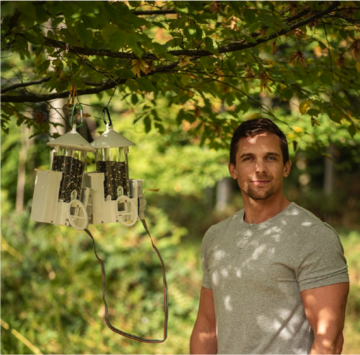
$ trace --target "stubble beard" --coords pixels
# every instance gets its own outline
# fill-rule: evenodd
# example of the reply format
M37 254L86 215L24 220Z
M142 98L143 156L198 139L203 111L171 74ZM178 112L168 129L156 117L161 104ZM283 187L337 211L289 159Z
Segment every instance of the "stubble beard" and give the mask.
M275 194L274 186L270 186L270 188L258 188L254 187L250 182L246 190L242 191L247 194L251 199L256 200L265 200ZM259 176L259 179L267 179L267 176Z
M246 190L248 191L244 191L248 196L254 200L265 200L272 196L275 193L273 189L271 188L267 190L257 190L251 187L250 187Z

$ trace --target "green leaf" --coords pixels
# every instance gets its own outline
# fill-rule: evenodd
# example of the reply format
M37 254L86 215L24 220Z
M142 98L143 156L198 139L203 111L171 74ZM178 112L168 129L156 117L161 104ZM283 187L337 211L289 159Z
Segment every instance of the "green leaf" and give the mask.
M165 130L162 124L158 123L155 123L155 128L158 129L158 130L160 134L165 134Z
M139 90L139 86L137 82L137 80L132 79L128 79L125 84L127 85L132 92L135 92Z
M59 31L60 37L61 39L67 43L72 44L76 39L69 31L68 29L63 28Z
M91 47L92 42L93 40L91 31L87 30L87 26L83 23L81 22L77 24L77 33L79 37L85 48L86 47Z
M131 97L131 101L133 105L136 105L138 102L138 98L136 94L132 94Z
M229 1L228 4L236 13L240 15L241 14L240 10L243 6L243 2L244 3L246 2L238 1Z
M40 74L44 74L47 70L50 65L50 60L45 60L42 64L41 63L37 69Z
M36 19L37 23L41 24L47 21L49 17L49 16L46 11L46 9L42 6L34 6L35 8L36 15Z
M216 54L218 54L218 49L214 47L214 43L212 39L208 37L205 37L204 41L206 49L210 52Z
M348 128L348 131L352 138L354 137L357 131L355 126L353 125L355 124L351 124Z
M322 113L322 112L316 109L311 109L307 111L307 115L308 114L311 116L319 117L317 116Z
M8 21L13 14L14 14L16 7L16 2L6 1L5 3L5 1L1 3L1 10L2 20L3 18L2 26L6 26L8 25Z
M146 116L144 119L145 132L148 133L151 131L151 120L149 116Z
M157 91L156 90L151 81L146 77L141 77L136 80L138 84L139 88L139 90L149 92Z
M283 95L285 99L289 101L293 96L294 93L292 89L287 89L283 91L282 90L282 95Z
M252 24L256 19L256 15L254 11L249 9L245 9L243 12L244 17L246 21L248 24Z
M141 0L129 0L129 4L133 7L137 7L141 5Z

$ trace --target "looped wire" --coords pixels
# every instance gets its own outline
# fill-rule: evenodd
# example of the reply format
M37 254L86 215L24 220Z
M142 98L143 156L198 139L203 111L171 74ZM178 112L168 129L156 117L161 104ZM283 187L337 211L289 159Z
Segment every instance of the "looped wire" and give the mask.
M106 126L107 124L107 123L105 119L105 112L106 110L107 114L109 122L108 126L111 127L112 127L112 122L111 120L109 111L107 107L104 107L102 111L103 113L103 121L105 124Z
M76 107L79 106L80 113L80 117L81 123L76 127L80 127L82 126L84 122L83 121L83 109L81 104L75 103L72 109L72 110L70 122L70 125L73 126L73 117L76 110Z

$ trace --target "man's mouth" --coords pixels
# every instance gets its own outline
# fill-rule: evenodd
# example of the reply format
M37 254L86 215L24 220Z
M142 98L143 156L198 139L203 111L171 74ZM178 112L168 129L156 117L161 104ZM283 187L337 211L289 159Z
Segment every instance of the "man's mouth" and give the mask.
M271 181L269 180L256 180L252 181L253 184L258 186L262 186L266 185Z

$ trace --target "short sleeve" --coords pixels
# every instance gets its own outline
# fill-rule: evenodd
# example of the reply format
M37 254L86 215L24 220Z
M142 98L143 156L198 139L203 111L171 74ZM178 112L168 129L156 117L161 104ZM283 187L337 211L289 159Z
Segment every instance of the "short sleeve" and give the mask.
M299 250L300 262L296 270L297 279L300 287L300 291L345 282L349 282L347 263L344 254L343 248L340 240L336 232L328 224L324 223L315 226L310 229L305 237Z
M210 240L210 233L211 227L206 233L204 237L202 242L201 253L201 257L203 273L203 278L202 285L203 287L208 289L212 289L211 283L210 280L210 274L208 264L208 247Z

